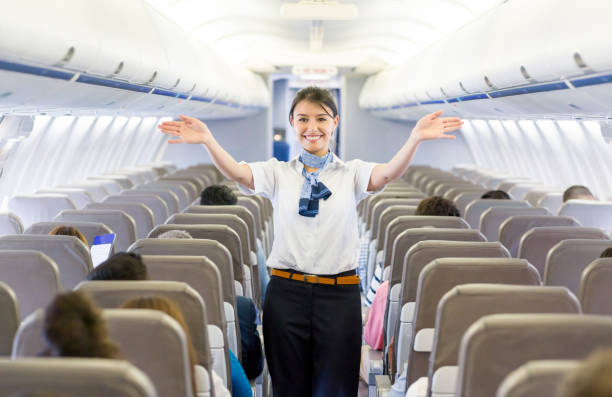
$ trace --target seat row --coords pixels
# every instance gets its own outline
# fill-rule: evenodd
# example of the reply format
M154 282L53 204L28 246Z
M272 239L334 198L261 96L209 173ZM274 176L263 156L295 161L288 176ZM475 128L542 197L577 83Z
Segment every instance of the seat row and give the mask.
M591 272L598 273L597 267L610 268L611 263L604 260L597 260L583 276L581 271L606 248L612 246L607 234L596 228L581 228L575 219L571 219L571 227L552 227L546 228L529 221L529 215L512 219L516 208L530 208L529 204L513 206L490 205L487 209L499 226L509 219L506 234L514 235L519 247L524 245L522 252L514 255L528 260L511 259L508 250L498 242L488 242L485 236L477 230L470 229L470 224L461 219L441 219L441 217L411 217L424 194L458 192L462 189L479 189L472 182L461 180L448 173L423 167L411 167L403 180L393 184L383 193L364 200L360 206L360 215L362 239L371 239L368 268L378 261L385 264L391 285L387 305L385 342L395 339L395 368L401 370L403 364L409 363L408 382L416 380L414 371L427 374L427 360L418 359L421 348L428 358L434 329L435 309L442 295L451 288L453 283L483 283L522 284L507 277L504 267L514 265L526 270L538 294L553 290L562 291L564 296L571 296L577 309L569 313L580 313L580 306L570 290L556 287L540 287L542 273L552 285L570 284L571 289L578 294L581 275L584 282L584 292L580 295L588 313L606 313L605 305L600 302L598 310L589 305L596 300L585 297L590 293L604 295L605 287L596 293ZM424 268L439 265L441 270L446 264L450 273L434 272L427 276ZM447 395L444 388L451 384L454 393L454 380L430 395ZM416 326L417 318L430 323L428 327ZM425 297L426 290L433 294L428 301ZM465 279L451 271L462 271ZM433 285L440 286L437 297ZM488 391L488 396L495 393L496 387ZM443 259L448 257L465 257L465 259ZM433 284L424 283L430 275ZM445 379L451 371L436 378ZM563 280L556 279L554 275L560 273ZM484 269L491 264L490 275ZM538 270L531 265L531 260L537 264ZM508 203L508 199L495 201ZM473 267L473 275L467 270ZM462 395L474 395L468 391ZM484 193L481 188L478 197ZM458 184L451 188L449 184ZM482 220L475 227L482 225Z

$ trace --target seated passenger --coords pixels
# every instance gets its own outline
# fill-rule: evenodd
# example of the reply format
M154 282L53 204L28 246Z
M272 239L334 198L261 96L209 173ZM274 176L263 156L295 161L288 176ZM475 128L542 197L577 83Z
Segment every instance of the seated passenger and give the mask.
M121 252L113 255L101 264L92 270L88 275L87 279L91 281L98 281L121 280L129 281L150 280L150 277L147 269L140 255L133 253Z
M612 350L601 350L592 354L575 370L568 374L559 388L560 396L565 397L608 397L612 396Z
M58 294L48 306L45 311L43 323L43 337L48 347L41 355L47 356L64 357L112 358L119 358L119 350L117 345L110 340L105 323L98 308L84 293L76 291Z
M158 237L156 238L163 239L190 239L194 238L186 231L182 230L170 230L158 235Z
M507 200L511 199L511 198L507 192L500 190L492 190L485 193L481 196L481 199L507 199Z
M82 233L76 228L71 226L57 226L48 233L50 235L64 235L76 237L81 240L84 244L88 245L88 243L86 239Z
M193 346L189 330L186 325L183 314L178 306L171 300L162 296L151 296L149 297L141 297L133 298L122 304L120 308L137 309L149 309L161 311L165 313L176 320L184 331L186 338L191 371L192 385L194 391L194 395L198 395L198 391L202 389L202 376L205 375L205 369L197 363L195 350ZM225 386L223 380L212 370L214 390L216 396L223 397L231 397L231 394ZM234 368L232 365L231 369L233 378ZM250 395L250 385L248 395ZM238 395L246 395L244 394L235 394Z
M202 205L236 205L237 201L237 197L233 191L226 185L211 185L202 191L200 203ZM258 264L260 264L259 269L261 296L262 302L264 302L266 289L269 282L269 275L265 263L265 259L262 247L256 247Z
M426 216L452 216L459 217L461 216L460 212L454 204L449 200L443 198L439 196L433 196L425 199L420 202L415 212L415 215Z
M211 185L204 189L201 194L200 205L236 205L237 201L237 197L234 193L228 186L224 185Z
M612 247L608 247L601 253L600 258L607 258L612 257Z
M563 195L563 202L574 199L583 200L597 200L592 193L587 187L580 185L573 185L566 189Z
M239 322L241 336L242 354L242 365L246 374L249 379L255 379L260 375L263 369L263 351L260 338L257 329L257 309L252 299L241 296L236 296L237 308L237 315ZM170 235L172 237L161 237L172 232L182 232L180 238L191 239L192 237L189 233L178 230L171 230L160 235L158 238L177 238Z

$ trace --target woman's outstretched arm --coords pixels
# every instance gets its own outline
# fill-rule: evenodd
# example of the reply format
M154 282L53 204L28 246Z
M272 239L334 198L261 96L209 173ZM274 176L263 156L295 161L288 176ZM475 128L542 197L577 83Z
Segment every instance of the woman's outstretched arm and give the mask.
M180 143L203 144L207 150L216 168L227 178L235 181L251 189L254 189L254 182L251 168L245 164L239 164L228 152L224 150L216 140L206 125L198 119L182 115L178 115L181 121L169 121L161 123L158 127L163 133L177 137L167 143L174 144Z
M410 164L419 143L425 140L438 139L455 139L455 136L446 133L458 130L463 124L460 118L454 117L438 117L442 114L442 110L425 116L418 121L409 138L403 146L393 158L387 163L377 165L372 171L369 182L368 191L375 191L380 189L391 181L396 179L404 173Z

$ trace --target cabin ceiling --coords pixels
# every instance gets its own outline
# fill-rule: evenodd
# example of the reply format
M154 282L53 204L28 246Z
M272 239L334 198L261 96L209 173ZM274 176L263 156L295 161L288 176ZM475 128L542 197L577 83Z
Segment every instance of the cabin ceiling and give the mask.
M280 17L280 7L285 1L271 0L146 0L155 8L224 57L229 63L241 65L258 72L271 72L295 65L316 65L352 68L365 73L372 73L389 66L399 65L428 45L471 21L481 14L505 0L350 0L340 2L356 4L359 10L358 18L350 21L328 21L290 20ZM323 32L321 49L312 49L311 32L314 24L322 24Z

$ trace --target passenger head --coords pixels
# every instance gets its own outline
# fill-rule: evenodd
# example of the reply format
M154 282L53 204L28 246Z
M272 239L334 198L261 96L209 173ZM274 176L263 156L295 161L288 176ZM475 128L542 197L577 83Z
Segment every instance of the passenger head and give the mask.
M71 226L57 226L48 233L50 235L64 235L76 237L81 240L84 244L88 245L88 243L86 239L82 233L76 228Z
M182 230L169 230L157 236L158 239L190 239L194 238L186 231Z
M45 310L43 325L43 336L48 346L47 352L52 356L69 357L114 358L119 358L119 351L117 345L110 340L105 323L98 308L93 303L84 293L77 291L58 294Z
M481 199L511 199L511 198L507 192L500 190L492 190L485 193L481 196Z
M292 103L289 114L289 120L293 128L297 135L297 139L305 150L320 157L324 156L329 150L332 139L333 132L338 125L339 119L336 105L331 92L325 89L311 86L302 89L298 91Z
M426 216L454 216L459 217L461 216L459 211L452 202L439 196L432 196L421 201L418 206L416 210L415 215Z
M197 358L192 342L189 330L184 319L183 313L175 302L163 296L145 296L133 298L123 303L120 307L130 309L148 309L161 311L168 315L178 322L183 330L186 337L191 372L192 384L195 393L197 390L195 382L195 378L194 367L197 363Z
M86 279L91 281L132 280L132 281L151 280L147 269L140 255L134 253L120 252L112 256L91 271Z
M573 185L566 189L563 195L563 202L573 199L586 200L596 200L594 196L590 190L586 187L581 185Z
M607 258L612 257L612 247L608 247L601 253L600 258Z
M235 205L237 202L237 197L233 191L229 187L225 185L211 185L204 189L201 194L200 203L202 205Z
M590 355L586 360L582 362L578 368L567 375L562 384L560 390L561 397L608 397L612 396L612 350L601 350Z

